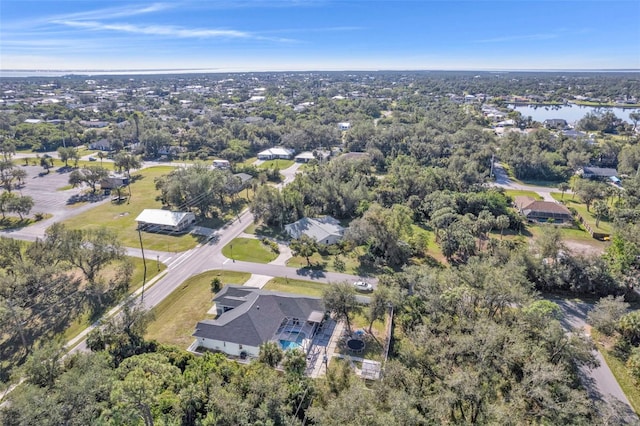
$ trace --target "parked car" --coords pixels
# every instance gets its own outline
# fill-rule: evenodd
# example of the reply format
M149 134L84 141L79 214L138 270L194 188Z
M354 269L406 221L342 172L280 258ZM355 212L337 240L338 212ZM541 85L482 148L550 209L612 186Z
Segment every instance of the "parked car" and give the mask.
M373 286L370 284L366 282L362 281L357 281L353 283L353 284L357 291L369 292L373 291Z
M88 160L94 162L92 161L96 161L98 160L94 157L89 157Z

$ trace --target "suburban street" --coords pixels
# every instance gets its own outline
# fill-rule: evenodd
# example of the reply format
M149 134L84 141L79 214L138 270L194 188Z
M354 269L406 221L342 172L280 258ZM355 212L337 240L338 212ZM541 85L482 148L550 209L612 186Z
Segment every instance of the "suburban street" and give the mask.
M560 192L557 188L544 187L540 186L528 185L521 184L513 181L509 178L501 163L495 161L493 171L494 171L495 181L492 185L504 188L504 189L521 190L531 191L535 192L542 197L545 201L556 202L556 201L551 195L552 192ZM571 193L571 191L567 191L567 193Z
M215 232L207 242L185 252L173 253L145 250L145 257L150 260L158 259L167 265L167 270L149 287L138 293L138 298L148 310L156 306L191 276L210 270L226 270L327 283L343 281L359 281L362 277L345 274L287 267L283 265L260 264L229 259L221 254L222 248L243 232L245 228L253 222L253 216L247 209L238 217ZM598 399L610 395L625 403L633 413L628 401L610 370L599 353L595 353L601 364L597 369L583 371L585 386L592 397ZM76 214L95 207L99 203L91 203L75 208L55 208L53 217L26 228L9 231L3 231L0 235L31 241L44 236L45 229L53 223L64 220ZM565 316L564 321L568 327L584 327L588 308L585 304L559 299L555 301L562 307ZM539 193L550 192L549 188L527 187L510 182L502 168L496 165L496 185L509 188L534 190ZM84 338L95 324L79 335L69 346L73 346L70 353L87 350ZM284 177L281 187L293 181L300 164L297 163L281 172ZM141 257L141 248L127 248L128 254L132 256ZM378 280L374 278L366 278L374 287Z

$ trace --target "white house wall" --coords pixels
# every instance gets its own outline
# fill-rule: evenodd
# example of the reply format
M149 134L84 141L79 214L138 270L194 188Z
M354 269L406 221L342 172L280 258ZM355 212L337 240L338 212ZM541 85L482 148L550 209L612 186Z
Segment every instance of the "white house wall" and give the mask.
M259 348L245 345L240 345L236 343L226 342L222 341L203 338L199 338L199 345L206 348L223 352L231 356L240 356L241 353L244 352L249 356L254 357L258 357L259 353Z

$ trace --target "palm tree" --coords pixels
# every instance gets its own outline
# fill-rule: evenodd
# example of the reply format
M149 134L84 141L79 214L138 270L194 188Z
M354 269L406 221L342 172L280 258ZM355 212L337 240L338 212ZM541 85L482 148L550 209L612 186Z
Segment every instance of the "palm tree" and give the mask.
M284 356L284 352L282 350L279 346L277 342L273 341L268 341L260 345L259 352L259 356L258 360L262 363L267 365L271 367L276 367L282 360Z
M563 199L564 195L564 193L570 189L570 185L568 183L564 182L563 182L558 185L558 188L561 192L561 199Z

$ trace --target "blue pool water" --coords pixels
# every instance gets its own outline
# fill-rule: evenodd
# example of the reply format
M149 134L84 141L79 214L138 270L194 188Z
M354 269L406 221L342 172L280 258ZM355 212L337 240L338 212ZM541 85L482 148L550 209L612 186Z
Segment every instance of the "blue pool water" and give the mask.
M280 340L279 342L283 350L296 349L302 347L302 342L306 337L304 333L292 333L290 338L291 340Z

